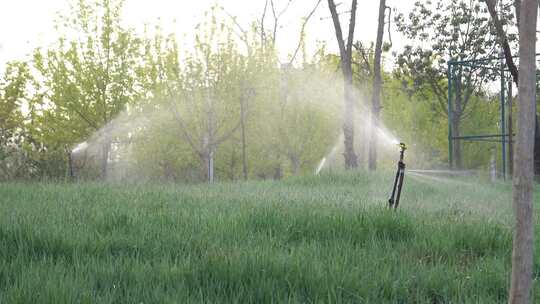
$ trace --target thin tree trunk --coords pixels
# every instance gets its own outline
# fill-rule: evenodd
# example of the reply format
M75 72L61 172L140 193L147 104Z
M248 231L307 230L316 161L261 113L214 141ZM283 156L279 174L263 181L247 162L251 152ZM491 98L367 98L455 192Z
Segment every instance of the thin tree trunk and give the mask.
M281 180L283 177L283 171L281 163L278 163L278 164L274 169L273 179L276 180Z
M289 158L291 162L292 170L294 175L298 175L300 172L300 159L297 155L293 154L292 153L289 157Z
M69 173L69 178L71 179L75 178L74 177L73 160L71 152L68 152L68 157Z
M352 169L358 166L357 160L357 156L354 149L354 114L355 110L353 89L352 78L352 72L349 68L346 72L344 88L345 100L344 123L343 127L344 137L344 149L345 165L346 169Z
M514 147L513 146L513 120L512 116L513 112L513 108L512 104L513 104L512 88L513 86L512 81L508 81L508 99L507 97L508 103L508 137L509 163L509 172L510 176L513 176L513 161L514 157L513 152Z
M105 181L107 180L108 168L108 161L111 144L110 140L107 139L105 143L104 142L102 146L101 173L101 178L104 182Z
M374 74L372 96L371 121L371 127L369 145L368 165L370 170L376 170L377 166L377 132L379 123L379 119L381 107L381 89L382 85L381 72L381 63L382 47L384 31L384 24L386 4L386 0L380 0L378 24L374 58Z
M213 183L214 181L214 153L212 150L208 150L203 157L204 166L206 170L206 174L205 172L207 182L209 183Z
M236 143L234 142L232 142L232 150L230 164L230 168L229 177L231 181L234 181L235 179L235 171L237 159L236 156L236 151L235 147Z
M354 111L355 107L352 80L352 52L357 4L357 0L352 0L351 15L349 25L349 29L346 46L344 40L338 13L337 12L336 6L333 0L328 0L328 5L332 16L336 37L340 51L341 67L344 78L344 101L345 105L344 110L344 123L343 127L344 139L344 147L345 169L352 169L357 167L357 156L354 150Z
M246 117L245 108L245 99L243 99L240 104L241 108L241 130L242 152L242 165L243 179L247 181L248 175L247 155L246 148L247 150L246 135L246 130L245 121Z
M521 4L519 35L519 45L520 60L519 71L520 79L518 89L519 101L517 135L514 169L513 188L513 201L516 225L514 231L512 261L512 270L509 303L514 304L531 303L533 252L534 245L533 238L533 187L534 147L536 111L536 66L535 53L538 0L523 0Z
M214 182L214 149L215 151L214 145L216 141L215 134L216 127L215 126L215 114L213 104L213 98L210 97L210 93L207 93L206 97L207 105L207 110L208 124L207 128L208 134L206 145L207 169L207 180L210 184Z
M70 149L66 146L64 147L65 151L68 161L68 177L71 181L74 177L73 158L73 155L71 149Z

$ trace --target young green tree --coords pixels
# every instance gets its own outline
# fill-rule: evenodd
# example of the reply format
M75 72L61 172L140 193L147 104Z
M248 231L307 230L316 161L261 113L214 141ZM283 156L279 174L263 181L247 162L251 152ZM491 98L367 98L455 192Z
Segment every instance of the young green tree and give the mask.
M27 87L30 81L30 77L27 64L20 62L8 62L4 75L0 79L0 181L2 181L29 176L30 170L24 147L29 143L28 142L22 108L27 96Z
M71 145L85 140L97 132L102 132L100 171L102 180L106 178L110 150L112 141L105 126L129 105L139 99L140 82L137 75L137 69L141 64L141 40L129 29L124 28L121 24L122 0L81 0L75 2L70 13L57 19L58 40L55 46L46 50L36 49L33 58L33 66L36 72L35 78L39 80L35 101L41 111L35 116L47 143L56 143L57 146Z
M155 71L154 86L156 90L153 95L161 96L161 106L169 111L172 117L176 122L179 137L188 144L199 159L205 173L206 179L210 182L214 182L215 160L215 153L221 145L235 135L242 125L247 95L242 90L244 81L243 76L246 70L246 58L239 53L237 45L225 24L218 21L214 8L210 16L203 24L199 25L193 52L186 52L181 63L178 45L173 40L163 48L158 42L154 51L153 67Z

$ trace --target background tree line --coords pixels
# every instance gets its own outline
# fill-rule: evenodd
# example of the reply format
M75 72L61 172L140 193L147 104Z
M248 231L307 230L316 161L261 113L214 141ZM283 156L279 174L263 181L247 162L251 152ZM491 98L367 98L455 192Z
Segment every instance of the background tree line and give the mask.
M370 135L370 115L376 110L376 120L405 142L412 143L411 163L424 168L443 166L447 161L446 64L448 60L477 58L497 54L500 43L487 7L483 2L458 0L418 2L408 17L396 12L395 17L385 19L411 43L402 51L390 53L390 44L383 44L383 36L374 44L343 38L343 54L332 54L323 43L312 57L308 55L304 43L309 37L309 25L303 24L298 48L287 63L280 61L277 51L277 27L266 29L260 21L244 28L219 7L212 8L198 26L192 47L184 49L173 33L165 33L157 26L149 26L143 35L121 25L122 0L89 0L74 2L71 11L57 20L57 43L34 50L30 59L8 63L0 81L0 180L84 178L189 181L281 178L290 175L313 173L322 158L334 151L328 165L332 168L351 167L367 168L368 158L384 166L393 161L382 148L375 161L368 142L378 143ZM495 77L486 70L464 68L457 73L453 129L455 134L497 132L499 103L489 82ZM465 144L454 147L458 167L485 169L494 144ZM507 34L506 42L515 49L515 16L512 2L501 4L499 17ZM373 90L379 90L374 80L380 82L381 96L374 108L370 105ZM345 130L346 137L353 137L352 146L343 149L341 136ZM382 50L387 63L377 72L382 59L376 58L377 48ZM358 123L343 126L343 112ZM343 55L349 58L350 74L343 65ZM350 88L343 90L343 80L348 80ZM348 164L343 165L342 152L348 157ZM84 141L88 144L82 149L75 148ZM381 13L389 12L381 5ZM274 14L276 25L279 16Z

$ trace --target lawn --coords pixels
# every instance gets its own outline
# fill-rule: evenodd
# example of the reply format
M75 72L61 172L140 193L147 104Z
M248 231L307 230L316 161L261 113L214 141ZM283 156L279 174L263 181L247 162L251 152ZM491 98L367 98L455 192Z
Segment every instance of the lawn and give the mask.
M472 179L452 179L406 176L400 211L392 212L385 208L393 173L372 174L333 174L284 180L206 185L122 185L91 183L63 183L0 184L0 303L334 303L504 303L508 292L511 250L511 185L507 183L490 184ZM536 256L534 274L540 275L540 259ZM535 283L535 298L540 300L540 287Z

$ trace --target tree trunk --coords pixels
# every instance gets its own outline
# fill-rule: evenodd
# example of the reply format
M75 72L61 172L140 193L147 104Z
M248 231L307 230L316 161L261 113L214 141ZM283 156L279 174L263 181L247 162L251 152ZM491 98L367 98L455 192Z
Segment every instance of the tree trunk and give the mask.
M106 140L106 142L102 144L101 172L101 178L102 182L107 180L108 168L108 161L111 144L110 140Z
M453 141L452 150L454 161L454 165L456 169L461 169L463 168L462 153L462 143L460 139L458 139ZM452 121L452 136L457 137L461 136L460 129L460 121L459 117L454 117Z
M246 134L245 115L245 100L241 100L241 130L242 152L242 167L243 179L246 180L248 179L248 174L247 155L247 150L246 152L247 146Z
M73 162L72 154L69 151L68 157L69 173L69 179L73 180L74 177Z
M237 159L236 155L235 142L232 142L232 153L231 153L229 177L231 181L234 181L236 177L235 174L236 165Z
M343 126L344 138L344 149L345 169L352 169L357 167L357 156L354 150L354 114L355 102L354 98L352 80L352 52L354 31L357 5L357 0L352 1L350 21L349 22L349 29L346 46L344 40L338 13L337 12L336 6L333 0L328 0L328 5L332 16L336 37L340 51L341 67L344 78L344 101L345 105L344 110L344 122Z
M345 169L351 169L358 167L357 156L354 150L354 117L355 103L353 90L352 77L352 70L349 62L349 66L345 70L344 74L345 78L344 90L345 100L344 123L343 127L344 137L344 147Z
M71 150L66 145L65 147L65 151L68 161L68 170L67 175L68 173L68 179L73 180L74 178L73 154Z
M294 175L298 175L300 172L300 157L297 155L292 153L290 154L289 155L289 159L291 163L292 170Z
M513 86L512 81L508 81L508 135L508 139L509 163L509 174L512 178L513 174L513 161L514 157L513 152L513 139L514 141L513 134L513 118L512 116L513 112L513 108L512 104L513 104L512 88Z
M278 164L274 169L273 179L276 180L281 180L283 177L283 172L281 164Z
M382 85L381 72L381 63L382 47L384 31L384 23L386 4L386 0L380 0L379 11L377 35L375 48L374 61L374 74L372 96L371 122L369 146L368 165L370 170L376 170L377 166L377 132L379 124L379 119L381 107L381 89Z
M533 214L533 163L536 111L536 66L535 53L538 0L523 0L521 4L519 35L519 48L520 60L519 71L520 79L518 87L519 101L517 134L516 141L514 165L513 192L513 202L516 222L514 232L512 260L511 289L510 287L509 304L531 303L532 272L533 262Z
M207 182L212 183L214 182L214 152L212 149L208 149L204 154L202 158L203 163L204 161L205 174Z
M208 171L208 179L209 183L213 183L214 181L214 152L212 149L209 154Z

